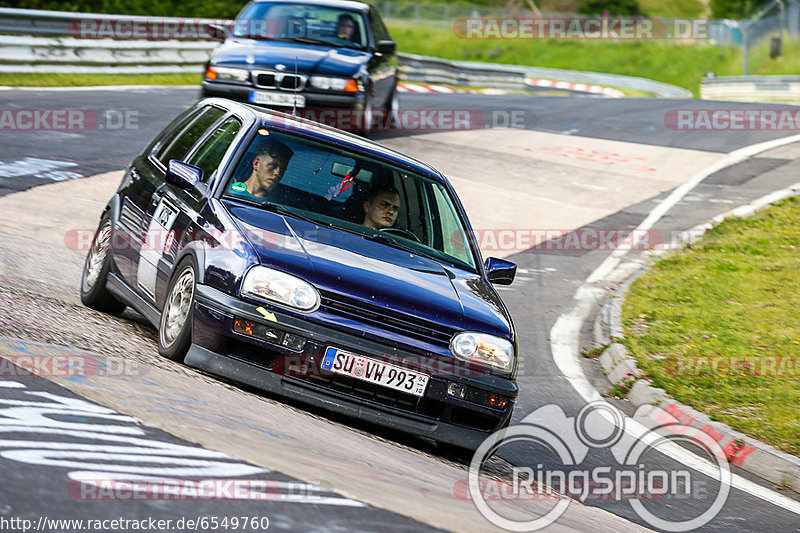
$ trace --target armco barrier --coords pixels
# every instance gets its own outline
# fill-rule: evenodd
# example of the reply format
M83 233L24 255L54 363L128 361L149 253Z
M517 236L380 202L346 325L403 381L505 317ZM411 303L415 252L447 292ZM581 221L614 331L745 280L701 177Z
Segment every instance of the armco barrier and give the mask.
M730 76L702 80L700 93L702 99L752 102L761 101L775 101L796 102L800 101L800 76Z
M15 35L0 35L0 72L123 73L191 72L200 69L217 43L213 41L191 40L147 41L139 40L80 39L68 36L76 21L89 20L100 23L107 21L149 22L156 21L180 24L190 21L195 25L212 23L223 24L230 21L220 20L140 17L0 8L0 34L11 33ZM622 88L650 93L663 98L691 98L692 94L685 89L643 78L608 74L478 62L458 61L408 54L397 54L402 78L411 81L460 85L485 86L523 90L526 78L533 78Z

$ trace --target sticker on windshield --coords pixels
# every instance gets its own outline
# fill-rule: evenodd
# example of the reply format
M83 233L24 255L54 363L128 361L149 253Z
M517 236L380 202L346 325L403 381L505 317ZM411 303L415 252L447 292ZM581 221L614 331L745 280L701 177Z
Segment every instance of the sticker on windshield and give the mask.
M246 192L247 188L245 184L241 182L236 182L231 185L231 189L234 191L239 192Z
M341 180L343 181L339 183L330 187L325 197L329 202L332 198L337 197L343 192L352 187L354 179L351 172Z

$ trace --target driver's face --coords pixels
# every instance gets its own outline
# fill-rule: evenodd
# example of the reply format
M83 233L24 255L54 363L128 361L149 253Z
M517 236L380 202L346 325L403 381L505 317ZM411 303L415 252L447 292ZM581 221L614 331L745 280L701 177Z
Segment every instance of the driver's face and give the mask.
M373 229L379 229L391 227L395 224L399 211L399 195L386 191L382 191L370 202L364 202L365 218L362 224Z
M344 39L351 40L354 33L355 26L353 22L345 19L339 22L337 26L337 34L340 38Z
M253 163L253 169L261 191L266 192L273 188L280 180L287 166L287 162L278 158L274 158L266 154L262 154L254 158Z

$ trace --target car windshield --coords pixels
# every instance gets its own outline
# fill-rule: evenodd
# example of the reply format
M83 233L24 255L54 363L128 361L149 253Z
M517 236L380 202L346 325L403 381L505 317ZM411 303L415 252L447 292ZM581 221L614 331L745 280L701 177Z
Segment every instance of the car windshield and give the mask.
M400 167L370 157L299 137L262 128L243 154L224 189L223 197L259 205L287 216L294 216L353 233L475 272L477 261L468 241L464 222L448 189L438 181Z
M318 43L329 46L365 49L367 45L367 33L364 17L360 12L325 6L282 2L278 3L261 2L251 4L236 18L232 33L234 37L288 41L296 41L313 44Z

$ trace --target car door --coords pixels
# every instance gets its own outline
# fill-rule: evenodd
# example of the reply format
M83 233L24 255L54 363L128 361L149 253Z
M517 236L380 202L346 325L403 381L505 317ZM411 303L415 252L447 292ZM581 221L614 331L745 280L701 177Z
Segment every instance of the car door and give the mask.
M140 237L131 249L134 253L131 259L129 284L150 301L155 302L155 265L162 254L165 242L179 214L179 206L174 203L163 199L167 166L170 159L183 160L198 141L226 115L226 110L213 106L204 106L178 129L177 133L169 138L167 143L152 150L148 156L135 163L141 180L146 180L147 186L140 189L135 197L136 208L140 214L139 227Z
M189 239L197 239L202 235L208 235L208 239L214 239L208 229L207 217L214 215L207 211L207 196L197 190L187 190L166 182L165 185L155 192L151 203L156 205L150 225L153 230L165 234L166 238L161 248L141 256L138 281L140 289L153 297L159 308L163 307L164 294L176 259L175 253L179 250L183 242ZM202 169L202 179L208 190L213 190L213 183L219 176L221 164L233 146L242 129L242 120L234 115L229 114L219 121L200 138L181 161Z
M163 183L163 176L154 170L149 158L154 158L172 144L175 138L201 113L202 109L190 108L173 120L140 155L135 158L127 169L118 191L120 199L120 207L115 226L115 236L113 250L114 261L118 271L129 285L134 286L136 273L135 266L146 235L147 226L144 222L146 211L153 193Z

